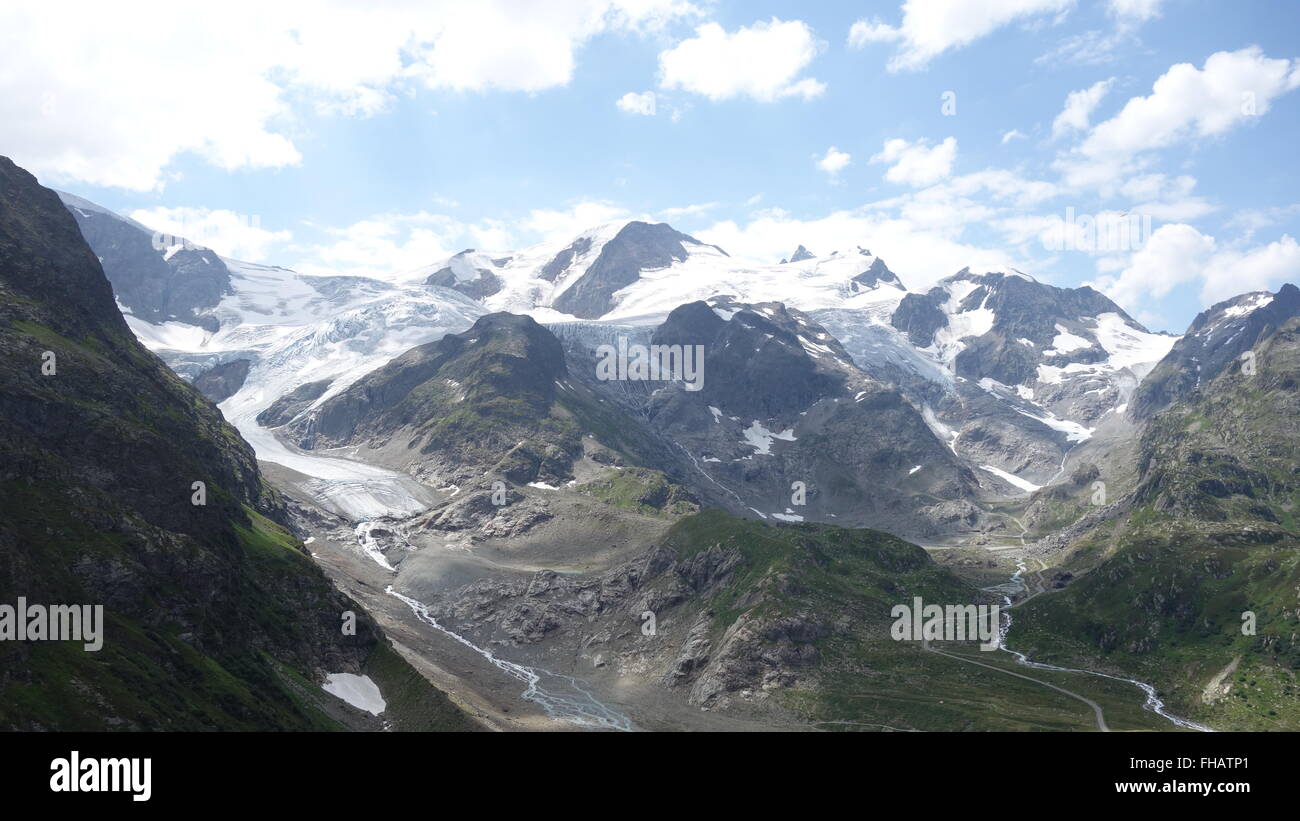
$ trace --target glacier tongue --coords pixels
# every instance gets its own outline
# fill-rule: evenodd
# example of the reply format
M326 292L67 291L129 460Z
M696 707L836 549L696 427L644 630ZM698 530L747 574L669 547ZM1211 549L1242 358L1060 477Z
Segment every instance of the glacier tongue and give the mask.
M171 364L184 362L190 370L202 363L211 364L237 354L253 360L245 384L219 407L263 461L273 462L309 478L299 486L314 496L325 508L356 521L383 516L410 516L425 509L427 496L418 482L405 474L335 456L303 452L280 441L273 431L260 426L255 417L282 395L308 382L331 380L330 388L317 400L322 402L366 373L415 346L467 329L487 309L465 296L447 289L431 289L415 283L391 283L359 277L301 275L291 270L227 260L234 292L216 308L223 325L217 334L189 333L137 321L131 326L144 343Z
M419 483L405 474L347 459L306 453L285 445L272 431L258 425L255 418L264 406L261 402L243 400L238 394L220 406L227 418L254 449L259 460L278 464L309 477L301 487L308 492L326 509L357 522L384 516L406 517L423 511L427 506L423 501Z

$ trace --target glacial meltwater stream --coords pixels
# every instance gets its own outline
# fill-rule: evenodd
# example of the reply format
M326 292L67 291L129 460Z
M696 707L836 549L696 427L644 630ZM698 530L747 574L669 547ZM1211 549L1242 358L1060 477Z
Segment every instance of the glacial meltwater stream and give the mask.
M1154 712L1178 727L1205 732L1215 732L1212 728L1169 713L1152 685L1136 680L1089 670L1063 667L1030 660L1024 653L1012 649L1007 646L1007 637L1013 622L1011 613L1013 606L1010 597L1004 595L1005 606L1002 612L1003 616L998 637L999 649L1013 655L1021 665L1037 669L1095 676L1129 683L1141 689L1146 695L1145 708ZM1005 586L1018 590L1026 589L1021 577L1027 571L1023 560L1017 563L1017 569Z
M390 584L384 591L404 602L421 622L439 631L477 653L503 672L525 684L523 698L538 704L550 718L593 729L632 731L634 727L628 717L601 702L585 688L578 679L514 663L499 658L460 635L444 627L434 618L425 604L396 592Z

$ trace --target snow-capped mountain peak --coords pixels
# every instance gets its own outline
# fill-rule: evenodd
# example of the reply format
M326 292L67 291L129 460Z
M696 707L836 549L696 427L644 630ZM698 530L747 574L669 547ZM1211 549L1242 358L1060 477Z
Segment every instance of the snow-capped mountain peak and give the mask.
M1198 315L1189 327L1187 334L1180 339L1143 383L1135 401L1134 412L1139 418L1144 418L1175 401L1193 396L1223 370L1242 363L1261 339L1271 334L1289 320L1300 315L1300 289L1287 282L1274 294L1266 291L1246 293L1218 303Z
M704 302L724 322L746 305L745 325L785 316L791 324L788 349L821 365L858 369L879 383L894 385L954 455L983 470L980 478L999 487L1001 472L1036 487L1053 479L1070 450L1087 440L1106 415L1124 410L1138 382L1175 342L1173 337L1151 333L1092 288L1057 289L1014 269L978 273L965 268L924 292L910 292L882 258L858 244L815 255L805 248L789 262L770 264L741 259L662 223L618 221L516 251L461 250L422 268L382 278L304 275L285 268L220 258L186 261L226 272L226 281L192 315L172 316L135 309L159 277L135 282L131 259L112 257L104 262L135 333L185 377L244 360L229 372L246 374L222 400L222 409L259 451L293 461L256 418L280 399L276 422L291 422L406 350L467 328L481 315L501 310L555 325L574 339L650 331L682 305ZM148 229L68 200L92 244L134 243L150 261L174 274L174 265L149 244ZM1228 319L1267 312L1266 295L1248 295L1218 311Z

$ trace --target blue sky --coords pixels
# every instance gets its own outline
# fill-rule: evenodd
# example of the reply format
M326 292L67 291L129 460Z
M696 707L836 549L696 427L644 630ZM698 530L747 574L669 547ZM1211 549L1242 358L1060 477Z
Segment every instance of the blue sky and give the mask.
M744 257L773 262L801 242L818 254L862 244L881 255L910 287L923 287L960 268L1016 267L1057 285L1092 283L1153 328L1181 331L1202 306L1242 291L1300 279L1300 217L1295 139L1300 127L1300 3L1196 0L915 0L865 3L689 2L682 0L598 0L525 4L502 2L391 4L370 11L326 4L159 5L133 17L89 8L73 18L56 4L8 4L0 14L0 150L51 184L238 257L310 270L376 274L424 265L464 247L506 249L571 235L595 222L632 217L660 219ZM1091 241L1081 217L1137 230Z

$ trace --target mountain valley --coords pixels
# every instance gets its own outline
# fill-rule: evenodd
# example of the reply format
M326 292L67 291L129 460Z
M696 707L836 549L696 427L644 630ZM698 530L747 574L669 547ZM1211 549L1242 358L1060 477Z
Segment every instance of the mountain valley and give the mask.
M39 589L34 571L71 538L94 544L56 589L109 597L132 643L156 642L234 689L182 713L142 710L107 677L79 673L126 727L246 726L460 729L1116 730L1300 728L1295 692L1300 486L1296 359L1300 290L1246 293L1203 312L1182 337L1149 331L1100 291L1044 283L1018 270L959 271L920 291L861 246L820 255L802 246L775 265L743 260L661 223L626 221L517 251L466 250L417 270L372 276L312 275L222 257L68 194L54 195L11 164L4 168L4 343L14 364L3 417L9 454L6 589ZM915 600L1002 608L1009 628L993 653L955 640L895 641L889 634L893 606ZM700 377L603 378L602 350L701 351ZM328 676L364 675L390 703L376 718L321 689ZM213 626L227 607L269 608L249 635L227 636ZM58 711L34 701L0 716L13 727L53 726ZM191 613L176 573L224 592ZM341 644L334 621L355 606L365 629ZM59 511L63 536L46 539L36 509ZM208 507L183 505L198 475L208 476ZM44 349L58 354L59 377L36 377ZM31 272L54 268L77 282L44 286ZM166 688L187 667L152 672Z

